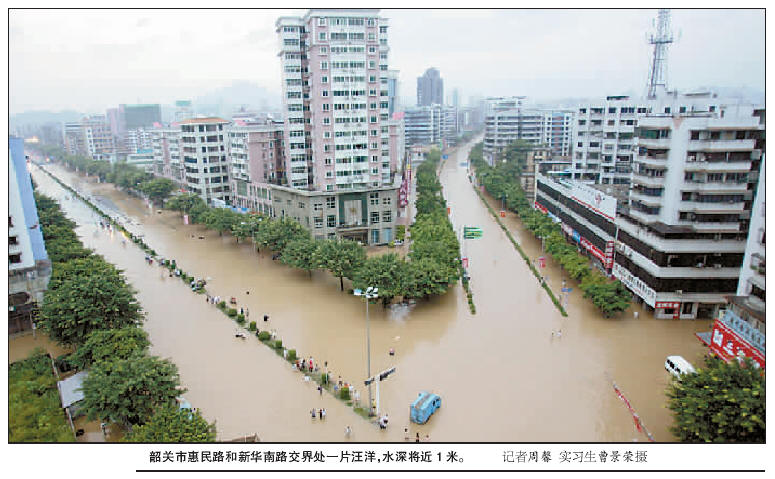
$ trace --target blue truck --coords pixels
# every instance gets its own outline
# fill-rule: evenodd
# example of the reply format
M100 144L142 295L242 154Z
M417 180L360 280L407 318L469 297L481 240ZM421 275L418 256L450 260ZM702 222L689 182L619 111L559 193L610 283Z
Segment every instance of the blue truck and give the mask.
M438 395L424 391L422 391L410 406L410 418L412 422L419 424L425 424L433 413L441 406L441 399Z

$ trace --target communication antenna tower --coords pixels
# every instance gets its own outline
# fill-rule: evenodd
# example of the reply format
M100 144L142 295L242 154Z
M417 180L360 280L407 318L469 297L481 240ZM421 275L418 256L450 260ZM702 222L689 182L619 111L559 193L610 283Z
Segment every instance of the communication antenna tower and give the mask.
M653 54L649 72L649 79L647 97L651 99L656 98L657 91L658 87L667 88L666 78L667 76L667 50L669 45L674 42L674 37L671 30L669 9L660 9L657 18L655 26L657 30L648 36L648 41L653 47Z

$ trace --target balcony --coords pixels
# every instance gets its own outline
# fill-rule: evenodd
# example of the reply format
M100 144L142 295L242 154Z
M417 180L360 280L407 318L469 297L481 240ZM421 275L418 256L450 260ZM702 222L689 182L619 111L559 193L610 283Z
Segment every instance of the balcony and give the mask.
M632 179L634 184L639 184L645 186L663 187L664 183L664 177L659 177L646 175L638 173L633 171L632 175Z
M637 141L638 146L649 148L660 149L669 149L671 140L670 138L664 138L654 139L650 138L640 137Z
M750 161L724 162L698 161L687 161L685 167L685 171L697 171L720 172L746 172L750 171L751 165Z
M734 139L728 140L690 140L688 149L692 151L725 152L723 151L740 151L753 150L755 146L755 140L751 139L744 139L740 140Z
M699 213L729 213L742 212L744 208L744 202L706 202L682 201L680 207L681 210L693 211Z
M637 156L635 161L642 164L655 167L666 168L666 163L667 159L659 156Z
M703 180L685 180L682 187L687 190L701 192L743 192L747 191L747 183L732 183L710 182Z
M662 203L662 195L656 196L648 195L640 193L635 190L630 191L630 198L633 200L637 200L644 204L656 206L660 206Z

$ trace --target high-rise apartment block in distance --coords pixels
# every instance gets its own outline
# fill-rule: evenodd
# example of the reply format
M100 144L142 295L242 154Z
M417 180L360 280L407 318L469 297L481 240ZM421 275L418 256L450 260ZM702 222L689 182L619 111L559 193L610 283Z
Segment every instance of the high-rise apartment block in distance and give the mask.
M51 264L46 251L25 156L23 139L10 137L9 144L8 207L9 211L8 240L9 278L9 334L31 329L31 315L37 304L42 304L43 295L51 275Z
M387 80L388 100L388 112L391 118L396 111L399 111L400 107L399 84L399 70L388 70Z
M439 70L435 68L429 68L422 76L417 78L417 106L429 106L435 104L444 105L444 93L443 80L440 76Z
M184 177L183 183L187 190L198 195L209 205L223 206L230 201L229 170L226 147L228 139L227 128L229 121L216 117L195 118L179 122L180 134L180 153L183 159Z
M156 123L161 123L161 108L159 104L121 104L119 107L119 114L123 128L126 130L131 130L139 128L147 128L151 127Z
M396 193L400 183L404 152L391 148L401 143L391 140L391 130L401 132L389 115L388 21L375 9L312 9L302 17L280 17L276 23L280 46L285 124L284 140L287 188L275 187L274 215L291 215L312 228L315 237L347 237L371 244L384 243L393 240L396 215ZM323 221L323 210L314 209L318 203L329 205L329 196L335 205Z
M177 100L175 103L174 122L179 122L188 119L193 118L194 114L191 100Z
M525 97L508 97L488 98L485 116L485 131L483 149L483 154L486 161L491 164L498 155L513 142L519 140L524 140L536 146L544 146L549 147L553 156L570 156L573 127L573 112L569 110L555 109L546 109L527 106L523 104Z
M180 144L180 140L181 130L179 125L175 125L168 127L156 128L152 130L152 146L154 158L154 174L171 179L178 183L183 184L185 180L185 170L181 159Z
M231 168L230 175L232 198L232 205L247 210L256 211L273 216L271 185L281 185L285 178L285 164L283 136L284 130L282 123L268 120L261 122L247 122L232 125L228 132L228 148Z
M106 160L111 161L115 160L115 144L110 125L105 115L94 115L84 118L78 122L68 122L64 124L63 133L65 150L72 155L80 155L87 156L95 160Z

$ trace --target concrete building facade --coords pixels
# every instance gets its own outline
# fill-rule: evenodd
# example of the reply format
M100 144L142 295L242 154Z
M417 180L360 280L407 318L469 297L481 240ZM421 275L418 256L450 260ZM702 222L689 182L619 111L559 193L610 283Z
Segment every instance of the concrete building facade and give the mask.
M273 214L272 207L271 184L278 185L285 181L285 164L283 138L284 129L282 123L267 122L263 124L232 125L228 132L228 146L231 170L230 175L232 197L232 205L245 210L257 211L269 215Z
M9 205L8 244L9 284L9 334L30 329L33 312L42 301L51 273L51 263L47 254L40 224L24 151L23 139L13 137L9 139L9 162L8 191Z
M180 149L183 162L184 176L183 184L187 190L200 196L208 205L229 203L231 196L229 181L229 164L227 156L228 127L229 121L216 117L195 118L179 122L180 132Z
M401 143L391 140L391 116L389 112L389 72L388 19L380 17L377 9L312 9L302 17L282 17L277 20L276 29L279 39L283 90L285 167L287 187L313 192L352 192L360 195L392 188L398 190L401 180L404 151L390 148ZM366 234L367 240L374 238Z

